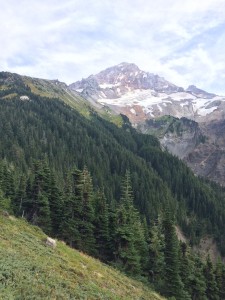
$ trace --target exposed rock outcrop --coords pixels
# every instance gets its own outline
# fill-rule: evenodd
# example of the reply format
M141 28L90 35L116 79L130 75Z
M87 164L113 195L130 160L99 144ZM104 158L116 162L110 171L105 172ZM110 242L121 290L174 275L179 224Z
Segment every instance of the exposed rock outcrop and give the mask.
M50 247L55 248L56 248L56 240L53 239L49 237L47 237L46 240L45 244Z

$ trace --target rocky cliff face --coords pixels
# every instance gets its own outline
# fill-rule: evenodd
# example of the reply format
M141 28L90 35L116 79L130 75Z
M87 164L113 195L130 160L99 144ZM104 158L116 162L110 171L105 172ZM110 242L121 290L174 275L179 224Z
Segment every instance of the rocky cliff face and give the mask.
M205 137L206 137L204 143L201 143L186 156L185 160L195 173L201 176L206 177L219 183L222 185L225 185L225 134L224 136L225 128L225 120L224 119L220 120L215 120L211 122L207 122L201 125L201 130Z
M138 125L137 129L144 133L152 134L158 137L163 148L166 149L173 154L183 159L184 159L191 153L195 150L198 145L205 141L206 137L204 136L200 127L198 123L189 119L182 117L181 119L170 116L167 116L152 120L148 120L144 123Z
M117 114L125 114L136 128L142 132L154 134L159 137L162 146L174 154L186 161L196 174L207 177L220 183L225 185L225 138L223 138L225 126L225 97L216 95L202 90L191 84L187 89L177 86L157 75L140 70L135 64L122 63L116 66L111 67L97 74L81 80L70 85L71 89L90 101L95 105L109 108Z
M184 160L187 164L194 172L196 174L214 181L222 185L225 185L225 134L224 136L225 128L225 120L216 120L203 123L199 123L185 118L177 119L179 118L169 117L164 117L152 120L148 120L142 124L138 125L137 129L145 133L152 134L158 137L163 148L164 148L173 154Z

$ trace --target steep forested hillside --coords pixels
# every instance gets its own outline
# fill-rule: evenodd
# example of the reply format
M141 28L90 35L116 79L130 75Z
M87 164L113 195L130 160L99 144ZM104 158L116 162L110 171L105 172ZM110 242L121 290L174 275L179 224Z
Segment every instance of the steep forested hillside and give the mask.
M19 216L26 217L30 222L43 228L45 232L63 239L72 246L117 266L129 274L146 278L161 292L169 297L175 295L180 299L190 299L190 295L207 295L204 276L204 266L193 259L184 246L179 246L175 236L174 223L178 223L190 239L192 245L197 243L206 234L211 234L216 240L223 254L225 250L224 246L225 234L224 230L225 214L224 191L216 185L211 185L198 178L180 161L168 153L161 150L158 140L151 136L138 133L131 126L128 119L123 116L123 124L121 128L100 117L94 109L86 107L88 114L81 114L79 109L70 106L60 99L40 96L33 92L19 76L13 77L3 73L0 77L0 129L1 135L0 142L0 171L1 207ZM179 266L185 263L191 268L188 281ZM201 288L192 283L191 279L203 281ZM197 268L200 278L191 278ZM178 291L183 289L185 293L180 296Z
M224 221L224 203L221 198L221 191L217 192L200 181L177 159L167 153L161 151L158 141L153 137L137 133L129 124L128 120L124 116L124 123L123 128L119 128L99 117L95 112L91 112L88 120L76 111L57 99L44 98L30 92L29 88L21 83L10 88L10 92L15 91L11 99L1 99L0 122L1 139L0 154L2 159L6 159L16 167L18 171L27 173L36 159L46 159L48 164L55 172L58 181L62 183L64 174L68 170L77 167L81 169L86 165L93 176L94 187L103 187L107 198L110 202L114 199L119 199L121 178L129 168L130 170L135 202L140 211L146 215L148 221L157 217L163 206L168 203L179 218L180 223L184 225L187 232L191 233L193 239L198 238L203 233L210 230L221 234L222 225ZM25 94L31 99L27 101L20 100L19 96Z

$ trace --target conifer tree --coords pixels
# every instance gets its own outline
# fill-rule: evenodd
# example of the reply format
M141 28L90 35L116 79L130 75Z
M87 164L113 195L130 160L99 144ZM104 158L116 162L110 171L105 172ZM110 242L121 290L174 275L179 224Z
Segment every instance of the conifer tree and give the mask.
M180 274L180 265L178 253L179 247L172 216L169 210L170 209L166 209L164 216L163 225L165 240L165 248L164 252L165 260L165 281L164 292L166 296L170 297L174 297L179 300L186 299L190 299L190 297L184 290L184 286L181 280Z
M164 283L164 270L165 266L164 251L165 246L164 237L162 229L162 222L160 218L160 216L157 221L153 225L150 229L149 238L149 258L148 271L150 283L151 281L159 291L162 290L162 287Z
M103 191L99 190L96 194L94 198L94 207L95 211L94 226L94 233L96 241L98 256L100 259L105 261L109 260L110 254L110 246L109 225L109 208Z
M204 277L205 275L206 289L206 295L207 299L212 300L219 300L219 293L216 281L213 267L212 262L209 256L207 256L207 258L203 271Z
M51 220L50 209L49 205L48 194L45 189L45 181L44 183L45 178L43 170L43 167L40 161L38 161L34 163L34 179L32 183L30 181L27 192L26 209L27 209L26 213L28 217L28 218L32 223L41 227L45 232L50 233L51 231Z
M185 242L180 242L179 254L180 268L180 276L184 286L184 290L191 296L191 299L195 299L204 300L206 299L205 292L206 288L205 281L203 274L203 265L200 260L196 256L187 245Z
M113 262L114 260L115 262L115 256L117 252L116 238L117 230L117 222L118 224L117 217L117 209L116 202L114 199L109 205L109 250L110 248L109 253L108 260Z
M12 170L9 167L7 161L4 161L2 165L2 168L0 182L2 190L7 198L13 199L15 195L15 190L13 174Z
M24 202L26 198L26 189L27 179L25 175L22 175L20 178L19 186L17 191L16 194L14 202L14 210L17 215L22 216L23 214Z
M11 213L12 209L11 200L10 198L6 198L2 190L0 188L0 208L1 210L5 210L9 213Z
M218 291L218 295L220 300L225 299L225 266L222 262L221 259L219 259L216 264L215 269L215 278L217 285Z
M55 178L53 174L51 174L50 177L50 185L48 197L50 210L51 214L52 230L53 235L55 236L59 235L59 231L62 220L63 214L63 205L62 194L60 190L57 185Z
M52 175L49 167L46 161L43 162L41 162L42 166L42 173L43 179L42 188L45 193L47 196L48 198L51 192L51 180Z
M191 275L193 271L191 261L189 258L188 247L186 243L184 242L180 242L179 244L178 255L180 264L180 271L179 273L182 281L184 285L184 288L187 292L189 289L190 285Z
M70 178L67 178L67 183L64 204L63 220L60 227L60 231L62 236L71 246L81 250L89 254L96 255L96 248L94 234L94 224L93 226L94 219L93 196L93 191L92 180L90 175L86 167L81 171L77 169L73 170Z
M199 257L198 256L194 256L193 261L194 265L190 280L190 286L189 290L191 290L190 295L191 293L191 298L194 300L207 300L206 294L205 293L206 289L206 285L205 278L203 274L203 264Z
M93 196L93 188L91 175L86 167L84 167L83 171L82 171L80 179L81 189L81 220L79 229L81 238L81 244L80 246L82 251L84 251L89 254L96 255L96 247L94 235L94 219Z
M60 236L72 247L79 248L81 239L79 230L81 215L81 185L79 181L81 174L80 170L75 169L72 174L67 174L65 182L63 207L63 214L62 219L59 230L60 232Z
M115 252L115 259L117 264L122 266L128 273L135 274L141 274L141 255L147 255L147 245L145 240L144 229L142 224L140 218L139 212L134 208L133 201L133 195L131 185L130 174L127 170L122 186L122 193L120 203L117 209L116 217L117 223L115 238L116 247Z
M38 210L35 221L35 224L42 228L47 234L50 234L52 232L51 221L51 216L48 198L44 193L39 192L38 196L37 197L38 206Z

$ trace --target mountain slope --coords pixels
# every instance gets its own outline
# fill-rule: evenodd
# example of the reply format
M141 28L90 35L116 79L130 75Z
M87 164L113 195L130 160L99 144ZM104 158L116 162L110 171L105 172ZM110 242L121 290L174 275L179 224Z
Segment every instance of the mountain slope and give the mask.
M205 142L206 137L203 134L197 122L183 117L179 119L171 116L165 116L155 119L150 119L143 123L138 125L137 129L144 133L153 135L158 137L163 148L168 150L171 153L183 159L188 155L201 143Z
M157 300L164 299L152 291L148 287L137 281L130 279L117 271L84 254L70 248L58 240L55 250L45 245L46 235L39 228L29 225L24 220L20 220L13 217L4 217L1 212L0 219L1 232L0 235L0 299L11 299L75 299L136 299Z
M192 120L187 119L183 117L179 119L171 116L164 116L159 118L147 120L143 123L137 126L138 130L144 133L151 134L158 137L163 148L167 149L173 154L184 160L187 164L194 172L196 174L200 176L214 181L224 186L225 184L225 172L224 168L225 160L225 155L224 148L225 150L224 129L224 119L215 120L210 122L198 123Z
M213 234L221 248L224 247L224 230L223 226L225 218L224 199L224 193L217 187L211 187L198 178L180 161L168 153L161 150L158 140L152 136L139 133L132 128L127 118L123 116L123 126L119 128L110 122L103 119L94 111L90 111L88 117L82 115L78 109L72 108L58 99L41 96L33 93L23 82L19 84L11 84L10 98L5 99L4 93L9 91L2 91L0 105L0 131L4 133L1 137L0 152L0 158L9 161L9 170L15 170L16 181L15 186L18 190L21 174L29 174L34 160L45 160L56 175L59 188L64 185L67 172L75 168L83 169L85 164L93 176L94 188L103 188L108 202L119 201L121 193L121 182L126 170L130 170L132 187L134 191L134 203L141 213L147 218L148 222L153 222L166 205L170 207L182 228L191 239L192 243L197 243L202 236L207 233ZM22 95L27 95L27 100L21 99ZM11 78L10 74L4 79Z
M225 185L225 174L222 167L225 161L224 148L225 150L225 142L221 137L221 133L225 116L225 97L216 95L202 90L191 84L187 89L176 86L163 78L145 71L140 70L135 64L123 63L81 80L70 85L70 89L78 93L88 100L109 108L118 114L121 113L127 116L135 128L138 128L141 132L154 134L160 139L161 145L186 162L196 174L218 182L220 184ZM160 121L166 116L170 116L181 119L181 121L176 121L180 128L179 136L175 133L165 132L166 123ZM189 125L183 123L182 118L190 119ZM195 130L192 124L196 124L198 128ZM156 131L155 128L156 122L158 128ZM199 136L204 137L199 140Z
M16 96L20 96L23 101L29 93L43 97L48 98L55 98L60 99L64 102L71 107L75 109L80 113L87 118L90 116L90 112L94 110L103 117L111 121L120 126L122 122L121 117L117 115L108 109L105 109L98 105L93 105L93 102L89 103L86 99L80 96L79 93L73 91L64 83L57 80L50 80L17 75L19 74L5 72L0 72L0 96L4 99L10 99Z

